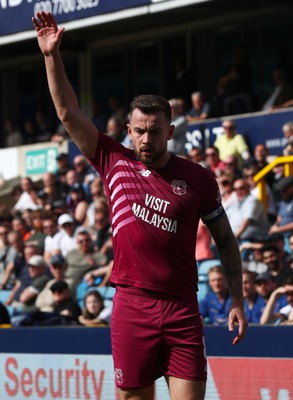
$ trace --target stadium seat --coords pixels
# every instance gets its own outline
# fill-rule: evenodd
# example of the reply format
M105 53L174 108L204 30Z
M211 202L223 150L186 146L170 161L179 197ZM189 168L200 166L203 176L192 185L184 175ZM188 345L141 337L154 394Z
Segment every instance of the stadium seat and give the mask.
M217 266L221 265L221 261L218 259L210 259L201 262L198 267L198 275L203 275L208 273L209 269L215 266Z

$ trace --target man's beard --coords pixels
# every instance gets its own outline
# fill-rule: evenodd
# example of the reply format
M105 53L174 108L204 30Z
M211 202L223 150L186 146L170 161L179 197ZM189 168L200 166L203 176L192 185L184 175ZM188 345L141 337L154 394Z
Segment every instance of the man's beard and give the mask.
M159 152L153 152L155 151L151 148L148 148L144 147L146 148L138 149L134 148L134 151L137 157L144 165L149 166L150 166L160 159L164 153L164 149ZM141 153L144 151L149 149L150 153L149 155L145 155Z

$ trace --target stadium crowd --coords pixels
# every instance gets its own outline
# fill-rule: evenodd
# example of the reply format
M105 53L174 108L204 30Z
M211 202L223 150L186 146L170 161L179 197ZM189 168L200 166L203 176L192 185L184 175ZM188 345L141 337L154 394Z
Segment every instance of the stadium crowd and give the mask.
M76 155L71 165L69 154L59 153L56 159L57 169L55 173L46 172L38 183L27 177L22 177L19 185L15 186L12 191L14 203L10 209L0 203L0 323L10 322L15 326L58 324L104 325L111 322L111 301L107 302L100 293L102 288L108 288L113 261L112 236L108 203L101 178L82 154ZM254 149L250 149L234 121L227 118L222 121L223 133L212 146L203 149L198 147L186 152L185 143L188 122L209 118L215 111L215 103L206 102L202 93L197 91L190 94L191 107L187 109L185 99L179 96L168 99L172 110L172 122L175 126L174 137L167 143L170 152L200 164L211 171L217 179L223 204L235 235L238 240L243 262L243 290L249 322L258 324L277 323L293 324L293 177L285 177L283 165L275 167L266 177L265 189L269 201L266 209L259 199L259 189L253 178L258 171L268 164L269 153L265 143L258 143ZM229 294L219 258L207 228L201 223L199 227L195 254L199 272L207 265L212 266L205 271L208 282L208 293L203 297L199 291L200 309L204 322L212 324L226 324L230 306ZM12 120L5 121L7 147L50 140L60 143L70 138L62 125L52 130L43 112L36 112L35 121L26 120L24 131L20 132L14 125ZM100 130L130 148L131 143L127 134L127 112L114 96L108 99L112 112L106 116L97 101L92 104L92 121ZM247 70L231 66L231 70L219 80L219 86L230 94L222 104L221 115L232 114L231 110L247 105L247 93L243 93ZM291 105L292 91L287 88L286 95L280 98L281 89L266 101L262 109L267 110ZM287 143L283 155L293 155L293 122L288 122L281 128ZM279 88L283 71L277 70L274 75Z

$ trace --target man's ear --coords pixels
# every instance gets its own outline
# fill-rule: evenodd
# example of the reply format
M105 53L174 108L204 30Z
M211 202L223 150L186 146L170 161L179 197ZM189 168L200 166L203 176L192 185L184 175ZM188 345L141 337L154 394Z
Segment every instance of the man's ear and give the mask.
M127 132L130 137L132 136L132 134L130 124L127 124Z
M170 125L169 132L167 139L168 140L170 140L173 136L175 127L174 125Z

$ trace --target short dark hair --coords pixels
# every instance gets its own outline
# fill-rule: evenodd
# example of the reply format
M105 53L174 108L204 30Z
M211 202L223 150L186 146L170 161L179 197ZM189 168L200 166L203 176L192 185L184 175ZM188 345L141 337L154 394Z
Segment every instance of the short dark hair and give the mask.
M171 122L172 116L171 107L168 101L164 97L157 95L141 95L135 97L132 101L130 105L130 116L135 109L139 109L143 113L148 115L162 111L165 115L168 121Z
M273 244L268 244L264 246L261 249L262 254L267 251L272 251L277 254L281 253L280 252L280 250L278 246Z

